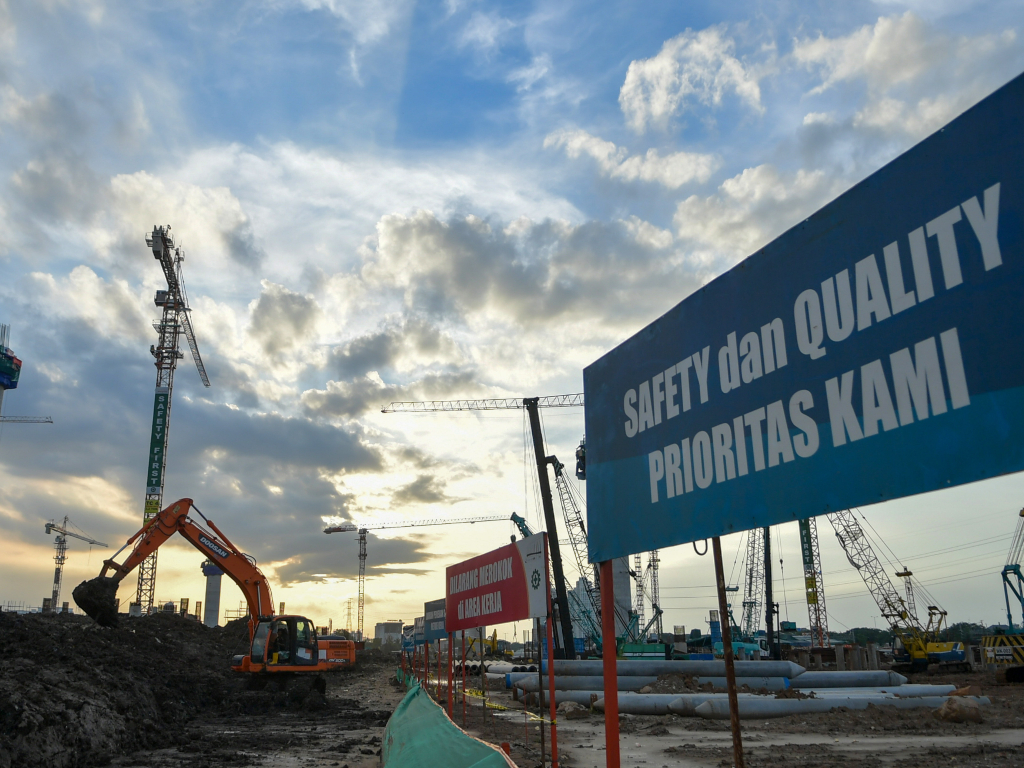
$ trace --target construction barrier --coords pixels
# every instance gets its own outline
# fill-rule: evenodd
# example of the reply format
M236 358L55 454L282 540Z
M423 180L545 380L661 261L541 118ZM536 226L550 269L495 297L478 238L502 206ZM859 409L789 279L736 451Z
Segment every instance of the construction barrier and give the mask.
M1005 634L982 637L982 647L984 663L988 664L1011 665L1019 665L1024 664L1024 634Z
M385 768L516 768L515 764L498 748L469 735L452 722L442 708L434 702L418 683L413 683L389 720L384 732L381 751L381 765Z

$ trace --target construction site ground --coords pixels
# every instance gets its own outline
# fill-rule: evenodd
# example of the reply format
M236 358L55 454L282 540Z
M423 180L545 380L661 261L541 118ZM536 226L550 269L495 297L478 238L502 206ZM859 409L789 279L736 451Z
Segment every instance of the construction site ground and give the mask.
M919 766L981 766L1018 767L1024 765L1024 686L996 685L994 673L966 673L951 675L913 675L910 682L977 685L993 702L983 710L983 723L951 723L938 720L930 709L896 711L872 707L865 711L844 711L742 722L745 762L752 768L776 768L783 762L789 768L840 766L847 768L909 768ZM730 722L671 716L620 715L620 751L622 768L716 768L733 765ZM522 707L507 690L488 691L489 710L485 713L478 698L467 709L466 731L493 743L509 742L513 760L524 768L540 765L539 729L535 718L528 722ZM604 713L585 713L558 722L559 761L568 768L605 768ZM660 692L686 691L682 684L666 679L655 686ZM462 707L456 707L455 721L462 726Z
M272 684L262 691L247 690L244 679L228 670L231 656L244 650L247 638L244 621L214 629L168 614L122 621L116 629L105 629L82 617L21 616L0 613L0 768L73 768L108 765L123 768L212 768L216 766L283 766L367 768L378 765L383 727L405 691L394 679L395 657L377 652L361 652L356 669L331 676L326 696L295 680L282 691ZM978 685L993 703L983 710L984 722L956 724L937 720L930 710L837 712L742 723L747 766L843 766L850 768L930 766L1024 766L1024 686L997 685L992 672L937 676L915 676L914 681ZM730 724L678 716L620 716L622 765L647 768L732 766ZM510 743L512 759L523 768L540 766L540 726L506 690L489 690L488 702L500 708L483 708L480 698L471 698L466 708L465 730L493 744ZM561 718L557 731L563 766L605 766L604 720L602 714L582 712L574 719ZM656 686L667 692L681 683L666 679ZM455 722L463 726L462 704L456 705Z

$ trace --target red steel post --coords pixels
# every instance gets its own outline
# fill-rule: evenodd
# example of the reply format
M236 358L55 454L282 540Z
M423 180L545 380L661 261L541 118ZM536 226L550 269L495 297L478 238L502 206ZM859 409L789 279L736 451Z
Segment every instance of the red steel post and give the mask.
M600 563L600 584L602 624L603 668L605 712L606 768L620 768L620 744L617 687L617 665L616 656L617 650L615 630L615 603L613 587L613 562L610 560Z

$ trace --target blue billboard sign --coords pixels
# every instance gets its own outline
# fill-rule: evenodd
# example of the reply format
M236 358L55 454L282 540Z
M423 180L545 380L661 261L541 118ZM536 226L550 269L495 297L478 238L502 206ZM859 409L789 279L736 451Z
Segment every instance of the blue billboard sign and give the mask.
M424 603L424 636L426 644L431 644L439 640L447 637L445 619L446 601L445 597L440 599Z
M962 484L1024 469L1024 131L1024 78L1020 76L706 286L585 369L589 556L597 561Z

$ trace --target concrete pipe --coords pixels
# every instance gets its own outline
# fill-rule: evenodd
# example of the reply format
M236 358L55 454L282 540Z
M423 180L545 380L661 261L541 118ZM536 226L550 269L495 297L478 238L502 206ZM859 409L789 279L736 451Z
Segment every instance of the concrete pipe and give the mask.
M777 699L765 697L747 697L738 700L739 719L760 719L821 712L827 712L833 709L844 708L855 710L864 710L869 705L891 707L898 709L929 708L938 708L949 698L944 696L920 697L905 699L887 696L858 696L854 697L829 697L821 699ZM708 719L726 720L730 718L728 699L716 699L704 702L695 709L697 716ZM970 697L982 705L990 704L988 697Z
M671 705L679 698L678 694L647 694L623 693L618 696L618 710L620 714L664 715L672 713ZM604 712L604 695L593 704L593 709Z
M900 686L893 686L877 688L838 688L800 689L801 693L814 696L818 698L850 696L877 695L888 694L902 698L912 698L927 696L945 696L955 690L956 686L949 684L908 684Z
M556 705L566 701L571 701L590 708L592 700L604 697L603 691L559 691L555 690L555 699ZM526 706L536 706L538 702L538 694L534 692L525 694L520 698ZM543 704L546 706L549 700L548 692L544 690L543 697Z
M682 716L691 717L697 717L695 709L706 701L720 700L728 702L728 697L726 693L695 693L693 694L684 694L680 695L674 700L670 706L671 713ZM758 697L758 694L745 693L738 693L738 698Z
M717 677L725 677L725 661L665 660L636 659L638 660L617 660L617 676L635 675L654 676L666 674L677 674L694 676ZM804 668L792 662L786 661L735 661L735 673L737 677L782 677L793 678L805 673ZM599 676L603 674L603 660L554 660L554 669L556 676ZM541 663L542 671L547 672L547 660Z
M603 691L604 681L603 677L583 676L555 676L554 681L554 689L559 690L599 690ZM657 682L657 677L626 676L617 678L617 690L624 691L636 691L645 686ZM536 675L530 675L515 682L514 686L529 692L537 691L540 685ZM544 677L543 688L548 689L548 678Z
M895 672L882 670L883 671L807 671L792 681L791 687L803 689L870 687L880 687L901 686L907 682L907 678Z

